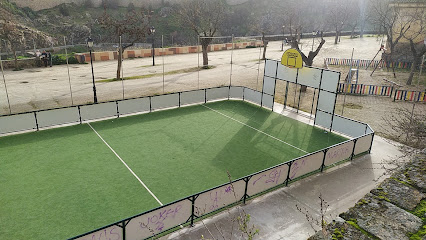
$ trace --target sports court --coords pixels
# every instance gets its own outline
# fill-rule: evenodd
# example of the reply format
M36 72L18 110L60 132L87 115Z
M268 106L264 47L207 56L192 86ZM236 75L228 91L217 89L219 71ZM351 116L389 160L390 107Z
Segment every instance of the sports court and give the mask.
M69 238L169 203L228 182L227 170L234 180L316 151L349 140L343 137L316 127L308 125L247 102L227 100L101 121L16 135L0 137L0 153L2 157L0 171L0 224L0 238L17 239L60 239Z

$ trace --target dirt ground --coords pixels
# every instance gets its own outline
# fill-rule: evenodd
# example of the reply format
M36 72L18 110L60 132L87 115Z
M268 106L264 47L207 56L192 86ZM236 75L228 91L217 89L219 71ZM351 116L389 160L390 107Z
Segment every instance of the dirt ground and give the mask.
M245 86L261 90L264 62L259 60L262 48L228 51L213 52L209 53L209 63L213 68L200 71L196 70L202 60L201 54L185 54L162 57L156 57L156 66L152 66L152 58L125 59L123 69L125 77L139 76L144 78L121 81L109 82L104 81L115 77L117 61L94 62L94 73L97 95L99 102L151 95L227 85L234 85ZM56 66L49 68L34 68L16 72L9 70L5 71L5 84L0 84L0 114L16 113L44 109L89 103L93 102L93 88L90 64L70 65L68 76L68 69L66 65ZM412 108L412 103L404 102L393 102L389 97L357 96L347 95L345 108L343 112L344 116L369 123L378 132L386 132L382 119L399 107ZM368 37L352 39L342 37L341 42L335 46L332 38L326 38L326 42L313 63L318 67L324 67L324 58L350 58L354 49L354 59L372 59L381 45L376 37ZM395 82L404 85L409 72L398 70L396 79L387 69L378 69L371 78L371 70L359 69L359 83L381 85L389 85L384 78ZM299 91L291 83L286 103L309 113L315 114L315 103L312 109L313 90L310 89L299 98ZM282 55L281 42L270 42L265 56L270 59L280 59ZM424 90L426 82L426 72L421 78L419 86L404 86L403 89L418 90ZM278 84L276 96L276 102L284 103L284 84ZM312 47L312 39L302 39L301 50L307 53ZM342 114L342 110L344 95L339 95L336 107L336 113ZM342 77L346 77L349 67L328 66L332 69L342 72ZM426 114L426 104L416 104L415 111ZM6 85L11 108L9 110L5 87ZM319 44L319 39L315 39L315 45ZM417 75L413 82L417 84ZM284 46L285 51L290 46Z

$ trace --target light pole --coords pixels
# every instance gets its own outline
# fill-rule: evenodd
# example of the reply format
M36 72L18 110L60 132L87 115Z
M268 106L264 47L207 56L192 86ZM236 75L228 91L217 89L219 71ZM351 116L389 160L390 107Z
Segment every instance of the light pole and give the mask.
M282 28L282 32L283 38L282 42L281 51L283 51L284 41L284 31L285 27L283 24Z
M154 36L155 34L155 28L153 25L150 29L150 31L152 35L152 54L153 66L155 66L155 48L154 44L155 40Z
M316 31L313 31L312 34L313 38L312 51L313 52L314 45L314 41L316 36Z
M92 77L93 88L94 98L94 103L97 103L97 99L96 90L94 74L93 65L92 54L92 50L94 43L92 38L90 36L87 40L87 45L89 49L90 59L91 63Z

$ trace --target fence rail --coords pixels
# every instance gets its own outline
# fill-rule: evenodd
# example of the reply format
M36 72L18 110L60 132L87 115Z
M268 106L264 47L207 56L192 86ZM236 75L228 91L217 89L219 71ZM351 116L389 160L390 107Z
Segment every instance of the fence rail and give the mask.
M338 93L344 93L358 95L368 95L383 96L387 96L393 98L393 101L401 100L403 101L426 102L426 91L419 91L401 90L397 89L393 86L382 86L374 85L358 84L338 83Z
M394 91L394 87L392 86L381 86L375 85L357 84L339 83L338 88L338 93L345 93L361 95L368 95L387 96L391 97Z
M290 183L311 174L321 172L346 160L352 160L355 156L363 153L370 152L375 132L366 124L335 115L336 119L342 118L335 123L334 131L344 132L349 120L353 122L354 138L318 151L305 155L233 181L181 199L165 205L122 220L70 239L88 240L104 238L121 239L146 239L182 225L191 225L200 218L234 204L239 203L271 189L286 186ZM212 88L145 97L60 108L9 115L0 116L0 134L29 130L39 130L50 127L58 127L67 124L80 124L87 121L98 120L130 114L149 112L165 109L182 107L186 105L199 104L220 100L237 99L250 102L273 111L273 102L262 101L267 94L245 87L227 86L223 87ZM219 196L214 198L210 196Z
M399 100L409 101L422 102L426 102L426 92L413 91L403 90L396 90L395 94L394 95L394 101Z
M374 60L372 63L372 60L359 59L355 59L351 60L351 59L329 58L325 58L323 62L327 65L344 66L353 66L366 67L371 66L369 67L374 67L378 64L378 67L389 67L389 68L393 67L394 64L396 68L405 69L410 69L412 64L412 62L404 61L386 61Z

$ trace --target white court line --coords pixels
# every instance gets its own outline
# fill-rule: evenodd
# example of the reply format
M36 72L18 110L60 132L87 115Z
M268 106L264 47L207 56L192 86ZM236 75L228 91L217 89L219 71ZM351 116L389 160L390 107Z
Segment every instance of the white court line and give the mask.
M152 196L162 207L163 205L159 200L151 191L143 182L133 171L122 159L115 151L100 135L91 125L90 123L87 123L90 127L97 135L107 146L116 156L126 167L133 175L143 186Z
M264 132L249 125L231 117L226 115L205 105L201 105L221 115L226 117L243 125L248 127L265 135L283 143L296 149L301 151L305 153L310 153L306 151L297 147L282 140Z

